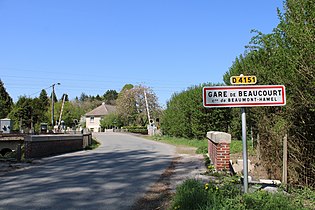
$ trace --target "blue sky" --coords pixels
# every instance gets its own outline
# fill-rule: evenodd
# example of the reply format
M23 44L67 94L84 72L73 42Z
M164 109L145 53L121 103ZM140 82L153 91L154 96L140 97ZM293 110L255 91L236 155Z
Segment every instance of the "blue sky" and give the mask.
M165 105L173 93L182 91L191 86L207 82L217 83L222 82L222 76L227 71L237 56L243 53L252 36L251 30L256 29L269 34L279 22L277 15L277 7L283 9L282 0L148 0L11 0L0 0L0 78L5 85L7 91L16 102L19 95L24 95L34 97L38 96L41 90L50 86L55 83L60 82L61 86L56 86L56 92L58 99L64 93L68 94L71 100L83 92L88 95L102 95L109 89L120 91L125 84L130 83L135 85L140 84L151 87L158 97L161 104ZM50 94L51 88L46 90Z

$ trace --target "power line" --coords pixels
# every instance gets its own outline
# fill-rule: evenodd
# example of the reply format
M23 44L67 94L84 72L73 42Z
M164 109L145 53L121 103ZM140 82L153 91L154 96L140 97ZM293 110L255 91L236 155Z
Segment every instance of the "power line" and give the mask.
M35 93L28 95L31 96L32 96L39 93L43 90L46 90L52 87L53 86L49 86L49 87L42 89L42 90Z
M119 80L137 80L138 83L139 77L140 76L132 76L128 75L128 77L122 77L125 75L120 75L116 77L111 74L112 75L106 75L107 79L109 78L110 80L106 80L107 81L101 80L96 80L93 82L111 82ZM0 68L1 69L8 70L12 69L17 71L30 72L37 72L42 74L45 73L48 75L50 75L49 79L56 80L60 80L59 76L53 77L52 76L59 72L54 72L42 70L33 70L25 69L5 68ZM87 79L80 79L83 78L81 77L86 78L86 74L74 73L76 74L66 72L62 72L62 75L68 75L72 77L74 79L69 79L65 78L62 80L69 81L84 81ZM166 81L163 77L163 81L156 79L141 78L142 82L143 80L153 82L157 82L170 83L174 84L178 83L179 84L186 83L188 82L183 80L181 81L177 79L179 78L171 78L177 80L173 81ZM30 76L23 76L19 75L4 75L0 76L3 77L16 78L14 79L20 78L27 79L25 78L32 79L47 79L47 77L37 77L36 75ZM107 70L104 72L114 72L111 70ZM91 72L87 70L86 72ZM166 77L166 79L170 79L168 78Z
M2 76L2 78L14 78L15 83L16 82L19 80L25 83L29 82L32 83L35 81L38 83L39 80L43 81L44 80L57 80L73 82L77 83L78 81L83 82L89 82L94 84L97 83L107 83L114 84L127 83L131 83L135 84L140 82L136 80L132 80L121 78L118 80L114 79L108 80L99 80L79 79L70 79L64 78L60 79L59 77L52 78L51 76L49 79L46 77L38 77L18 76L12 76L6 75L8 76ZM187 82L183 81L167 81L155 80L150 80L147 82L161 84L169 86L178 85L187 85ZM21 84L21 82L18 83Z

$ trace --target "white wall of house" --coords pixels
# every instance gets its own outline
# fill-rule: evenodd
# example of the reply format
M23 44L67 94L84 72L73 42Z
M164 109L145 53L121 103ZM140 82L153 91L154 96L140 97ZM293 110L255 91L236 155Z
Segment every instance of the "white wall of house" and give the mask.
M86 118L86 129L87 127L90 131L95 132L101 132L101 128L100 123L101 117L99 116L89 116L87 117Z

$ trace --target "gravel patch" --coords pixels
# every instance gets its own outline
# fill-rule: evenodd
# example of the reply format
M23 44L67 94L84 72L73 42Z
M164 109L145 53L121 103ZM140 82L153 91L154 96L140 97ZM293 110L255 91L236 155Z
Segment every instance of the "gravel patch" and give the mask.
M178 160L175 165L174 174L174 175L170 177L170 187L173 193L174 192L175 192L177 186L184 182L185 180L190 179L195 179L205 181L205 182L209 180L209 176L203 175L202 175L206 170L205 164L204 163L204 159L203 155L199 154L193 154L195 155L189 154L179 154L179 156Z
M151 186L144 196L137 201L132 208L132 210L136 210L140 209L145 210L163 210L168 209L172 198L176 191L176 187L188 179L196 179L201 180L205 182L209 181L209 176L202 175L206 170L204 159L203 155L195 154L195 149L186 147L177 147L177 157L174 158L171 164L165 171L157 182Z

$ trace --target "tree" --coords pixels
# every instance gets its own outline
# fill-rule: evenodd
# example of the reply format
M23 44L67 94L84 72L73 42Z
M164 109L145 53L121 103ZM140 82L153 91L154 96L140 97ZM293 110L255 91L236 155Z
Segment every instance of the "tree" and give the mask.
M101 101L102 99L99 95L98 93L95 98L96 100Z
M117 98L118 98L118 94L116 90L107 90L105 94L104 92L103 99L104 97L104 101L107 105L108 104L114 105Z
M314 61L315 53L315 27L315 4L309 0L286 0L283 14L279 13L280 22L271 34L264 34L255 30L256 35L252 39L245 53L237 58L228 72L225 74L224 79L228 85L230 76L239 74L256 75L260 84L282 84L286 86L287 105L284 107L258 107L250 109L252 117L252 123L256 128L259 135L261 157L265 163L267 170L272 172L272 178L280 178L281 174L282 156L281 152L282 146L282 140L285 134L288 134L289 154L289 182L299 184L303 183L311 186L315 186L315 156L314 152L315 146L314 142L315 130L315 65Z
M41 94L40 92L39 98L42 108L46 110L46 108L47 110L49 106L49 102L50 98L49 100L47 93L45 89L42 89Z
M61 120L64 121L66 127L72 127L75 119L79 121L80 121L81 116L86 112L78 105L78 103L74 101L75 102L70 101L66 101L64 105L62 116ZM59 121L62 103L61 101L60 101L55 104L56 121L57 120Z
M7 92L2 81L1 82L1 78L0 81L0 111L1 109L0 115L0 119L5 118L6 118L8 114L9 114L12 109L13 105L13 101L12 99Z
M89 96L82 92L79 98L79 101L84 102L82 101L86 101L89 97Z
M48 116L48 109L50 113L50 99L48 98L46 90L43 89L40 94L38 98L34 98L32 102L33 104L33 118L34 126L36 131L39 131L40 125L40 123L47 123L51 120L50 119Z
M161 109L158 103L157 97L153 91L149 88L141 86L135 86L129 90L130 85L128 88L123 88L123 89L119 94L117 100L117 110L118 114L122 119L125 125L131 125L129 124L138 125L144 125L148 123L147 111L144 93L146 92L150 116L153 119L157 117L161 114Z
M180 137L193 138L201 139L205 138L207 131L220 131L227 132L230 122L230 109L225 108L219 109L208 109L203 107L202 98L202 89L204 85L200 85L198 86L190 87L185 91L178 93L174 94L168 102L167 107L163 114L161 121L161 128L164 134Z
M33 112L34 110L33 106L34 104L32 99L25 96L20 96L14 107L10 113L9 116L14 122L14 129L24 128L31 129L34 122L34 117ZM36 121L36 116L35 119Z
M69 101L68 95L67 94L63 94L61 98L60 97L60 101L64 101L63 100L65 96L65 101Z
M121 91L122 92L128 90L132 90L130 89L134 88L134 85L130 84L125 84Z
M123 126L123 122L122 124L120 117L117 114L113 113L108 115L106 115L102 120L101 118L100 124L102 128L103 129L107 128L109 129L114 127L118 127L118 128Z
M52 95L53 97L55 104L58 100L55 92L52 92L50 96L50 99L52 99Z

